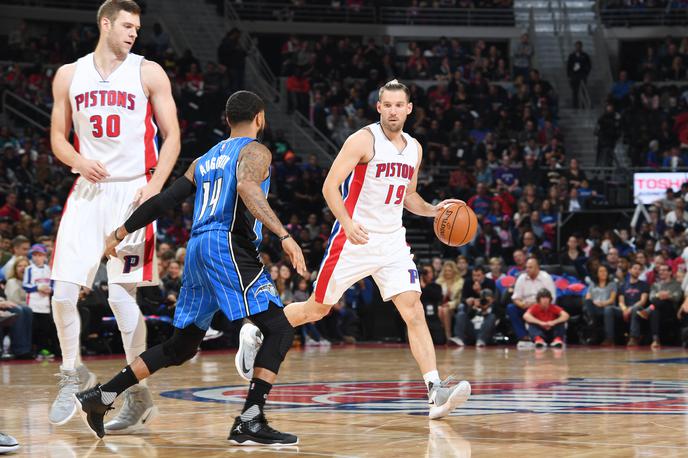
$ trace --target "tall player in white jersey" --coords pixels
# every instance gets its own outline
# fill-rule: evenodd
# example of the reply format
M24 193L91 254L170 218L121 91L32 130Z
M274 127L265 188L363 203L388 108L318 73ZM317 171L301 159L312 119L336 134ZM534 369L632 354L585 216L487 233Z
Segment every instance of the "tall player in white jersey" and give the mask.
M413 111L408 88L394 79L380 89L377 109L380 114L380 122L365 127L349 137L333 163L323 186L324 197L336 220L317 279L314 294L305 302L291 304L285 307L285 314L292 326L316 321L325 316L348 288L364 277L372 276L385 301L392 300L407 325L411 350L429 390L430 419L443 418L470 396L470 384L465 381L451 387L441 381L437 369L434 348L421 303L418 272L406 241L402 218L403 208L419 216L434 217L442 207L458 200L450 199L435 205L428 204L416 191L418 170L422 157L422 148L416 140L402 130L407 117ZM242 326L239 352L236 357L237 369L242 377L250 379L253 359L260 344L260 333L252 324Z
M79 174L66 203L58 232L52 266L52 278L55 282L52 307L63 357L58 394L49 412L49 422L58 425L66 423L77 410L73 394L95 384L95 377L81 364L79 342L80 322L77 306L80 287L90 288L104 252L106 237L143 202L160 191L176 162L180 147L180 137L175 106L168 77L159 65L130 52L140 29L140 7L132 0L107 0L100 6L97 16L100 35L96 51L58 69L53 82L54 104L51 125L51 144L57 158ZM155 228L150 225L122 239L117 257L110 257L107 264L108 282L108 302L117 320L127 360L130 364L146 347L146 325L136 302L137 285L157 284L158 276L155 252ZM153 417L156 411L146 386L128 392L120 414L105 426L110 434L134 432ZM153 115L164 140L159 155L156 143L157 128L153 121ZM70 128L74 127L74 145L69 142Z

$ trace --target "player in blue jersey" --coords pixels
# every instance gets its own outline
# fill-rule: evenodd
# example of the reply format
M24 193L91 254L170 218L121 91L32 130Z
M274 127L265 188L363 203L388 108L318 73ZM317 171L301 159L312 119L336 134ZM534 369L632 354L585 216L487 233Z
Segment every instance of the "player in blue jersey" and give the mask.
M114 255L116 247L126 235L151 222L195 193L194 219L186 257L181 290L175 311L173 336L165 342L146 351L108 382L75 395L79 409L91 429L100 437L104 435L103 418L119 394L162 368L182 364L194 356L215 312L219 309L232 321L248 317L262 332L263 344L256 358L255 368L242 413L236 418L228 439L234 445L292 445L299 442L296 436L276 431L269 426L263 411L267 396L293 339L294 329L283 314L283 306L275 287L260 260L258 250L262 239L261 231L263 224L280 238L284 250L299 274L306 276L306 266L300 247L290 236L265 199L269 190L271 152L258 141L265 127L264 103L255 93L241 90L231 95L226 104L226 118L231 130L231 136L194 161L184 175L163 192L140 206L123 225L119 227L108 237L106 254Z

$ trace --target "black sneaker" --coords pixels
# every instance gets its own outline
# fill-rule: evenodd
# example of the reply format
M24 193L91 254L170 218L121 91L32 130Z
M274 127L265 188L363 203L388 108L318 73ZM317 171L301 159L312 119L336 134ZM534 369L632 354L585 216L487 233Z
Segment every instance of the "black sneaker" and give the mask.
M102 397L101 384L97 384L95 387L75 394L74 397L76 401L78 411L91 430L100 438L104 437L105 433L104 424L103 420L106 413L113 408L114 399L108 404L104 403Z
M286 433L282 433L270 427L264 415L261 414L250 420L242 421L240 416L236 417L235 421L231 429L228 439L231 444L243 446L262 445L298 445L298 437L294 435Z

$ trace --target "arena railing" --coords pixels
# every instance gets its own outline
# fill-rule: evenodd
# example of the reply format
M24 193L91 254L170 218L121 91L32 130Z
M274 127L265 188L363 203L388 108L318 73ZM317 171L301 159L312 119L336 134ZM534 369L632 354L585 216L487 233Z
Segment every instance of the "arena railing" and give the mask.
M479 8L471 9L431 7L384 7L362 6L357 8L347 7L333 7L329 5L318 5L296 6L286 3L252 1L232 5L242 20L255 21L314 22L337 23L369 23L392 24L442 25L463 26L514 26L514 16L513 9L483 9Z
M0 0L0 4L5 5L21 6L40 7L63 8L68 9L91 10L95 10L102 4L102 0Z
M252 1L248 2L236 3L232 6L243 21L272 21L295 22L317 22L348 23L376 23L376 12L374 7L368 6L363 6L359 8L351 8L344 6L338 8L328 5L317 5L297 6L287 3Z
M5 90L2 95L2 103L3 113L6 119L10 115L17 117L30 124L42 132L47 133L50 123L50 113L42 109L29 101L9 90Z
M605 27L655 26L683 26L688 25L688 9L682 8L652 8L636 9L614 8L607 8L601 7L600 12L600 16Z
M513 9L487 9L435 8L427 7L423 8L405 7L380 7L379 12L379 21L383 24L435 25L470 26L486 26L490 27L507 26L514 26L514 14Z

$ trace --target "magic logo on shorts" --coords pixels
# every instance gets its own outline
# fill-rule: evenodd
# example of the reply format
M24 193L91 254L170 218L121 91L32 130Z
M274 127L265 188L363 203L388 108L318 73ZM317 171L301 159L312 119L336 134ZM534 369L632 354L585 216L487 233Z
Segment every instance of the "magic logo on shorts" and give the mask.
M674 381L569 378L560 380L525 382L521 380L504 380L472 383L472 394L468 401L451 415L455 416L518 413L573 414L645 414L686 415L688 411L685 406L688 389L688 382ZM422 382L398 381L356 381L350 382L298 383L275 385L269 396L270 408L276 410L313 412L364 413L428 415L427 391ZM246 387L242 386L195 388L163 392L164 397L193 401L244 404Z
M275 287L272 283L266 283L258 288L254 293L254 297L255 295L256 299L261 292L265 292L270 295L274 296L279 297L279 293L277 291Z

